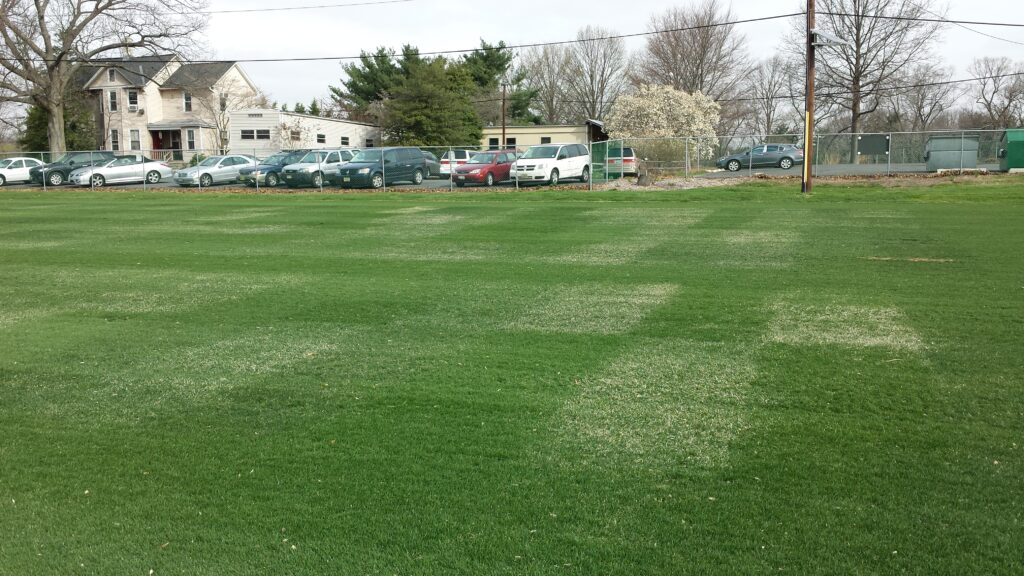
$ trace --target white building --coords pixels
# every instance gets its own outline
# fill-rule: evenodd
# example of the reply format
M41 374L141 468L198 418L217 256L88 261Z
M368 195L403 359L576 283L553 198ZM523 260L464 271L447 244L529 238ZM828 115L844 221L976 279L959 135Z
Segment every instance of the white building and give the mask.
M364 148L380 146L380 131L375 125L340 119L314 116L270 109L253 108L233 111L230 115L230 133L231 151L236 153L251 154L262 157L283 149L330 148L345 147Z
M489 149L497 149L503 147L524 149L530 146L553 143L564 144L579 144L588 145L592 142L608 140L608 137L604 130L603 123L595 120L588 120L584 123L576 125L510 125L505 127L505 145L501 144L502 127L498 126L487 126L483 128L482 146Z

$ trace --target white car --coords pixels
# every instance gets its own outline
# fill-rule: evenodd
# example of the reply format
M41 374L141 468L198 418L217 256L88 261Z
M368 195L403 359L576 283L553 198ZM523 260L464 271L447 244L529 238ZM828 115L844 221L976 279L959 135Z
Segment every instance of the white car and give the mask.
M141 155L126 155L117 157L106 162L73 170L69 175L68 182L72 185L101 187L107 184L122 183L139 183L144 181L150 184L155 184L166 178L170 178L173 173L173 169L164 163L155 161Z
M583 182L588 182L590 178L590 155L586 146L579 144L545 144L530 147L513 165L510 174L510 178L523 182L531 181L536 182L545 182L556 186L561 180L569 178L578 178Z
M305 186L319 187L330 177L337 174L338 168L352 159L354 155L352 150L347 149L343 150L314 150L309 152L298 162L284 167L281 174L283 183L290 188Z
M25 182L30 181L30 169L43 166L42 162L33 158L21 157L13 157L0 160L0 187L8 183Z
M450 177L451 173L457 168L467 163L470 157L478 152L475 151L463 149L452 149L444 152L439 160L440 166L440 175L446 177Z
M251 156L235 154L236 155L212 156L205 159L195 166L175 172L174 180L178 185L183 187L199 185L201 187L208 187L216 183L237 181L239 170L245 167L254 167L258 164L256 158Z

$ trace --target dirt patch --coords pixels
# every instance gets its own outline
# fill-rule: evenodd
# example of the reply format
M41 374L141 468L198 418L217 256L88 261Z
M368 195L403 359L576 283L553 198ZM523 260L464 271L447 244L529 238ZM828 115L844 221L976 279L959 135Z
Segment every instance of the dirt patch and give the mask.
M870 256L868 257L860 257L859 259L874 261L895 261L904 262L927 263L952 263L956 261L954 259L942 258L909 257L888 257Z

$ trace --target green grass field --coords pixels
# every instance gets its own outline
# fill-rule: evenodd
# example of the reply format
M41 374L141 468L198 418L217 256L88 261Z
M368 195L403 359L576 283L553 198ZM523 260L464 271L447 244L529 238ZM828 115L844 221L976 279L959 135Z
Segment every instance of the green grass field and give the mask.
M1024 560L1024 179L1001 178L969 185L905 187L819 185L814 197L801 198L792 182L680 192L387 195L230 195L161 193L11 192L0 194L0 574L207 575L296 574L581 574L1021 574Z

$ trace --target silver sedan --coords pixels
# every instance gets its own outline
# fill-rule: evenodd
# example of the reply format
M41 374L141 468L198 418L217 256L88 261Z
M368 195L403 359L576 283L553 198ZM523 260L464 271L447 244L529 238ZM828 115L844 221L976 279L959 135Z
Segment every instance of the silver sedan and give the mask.
M170 178L173 173L173 169L164 163L155 161L141 155L116 156L111 160L98 165L79 168L70 173L68 181L73 185L101 187L107 184L122 183L140 183L144 181L150 184L155 184L166 178Z

